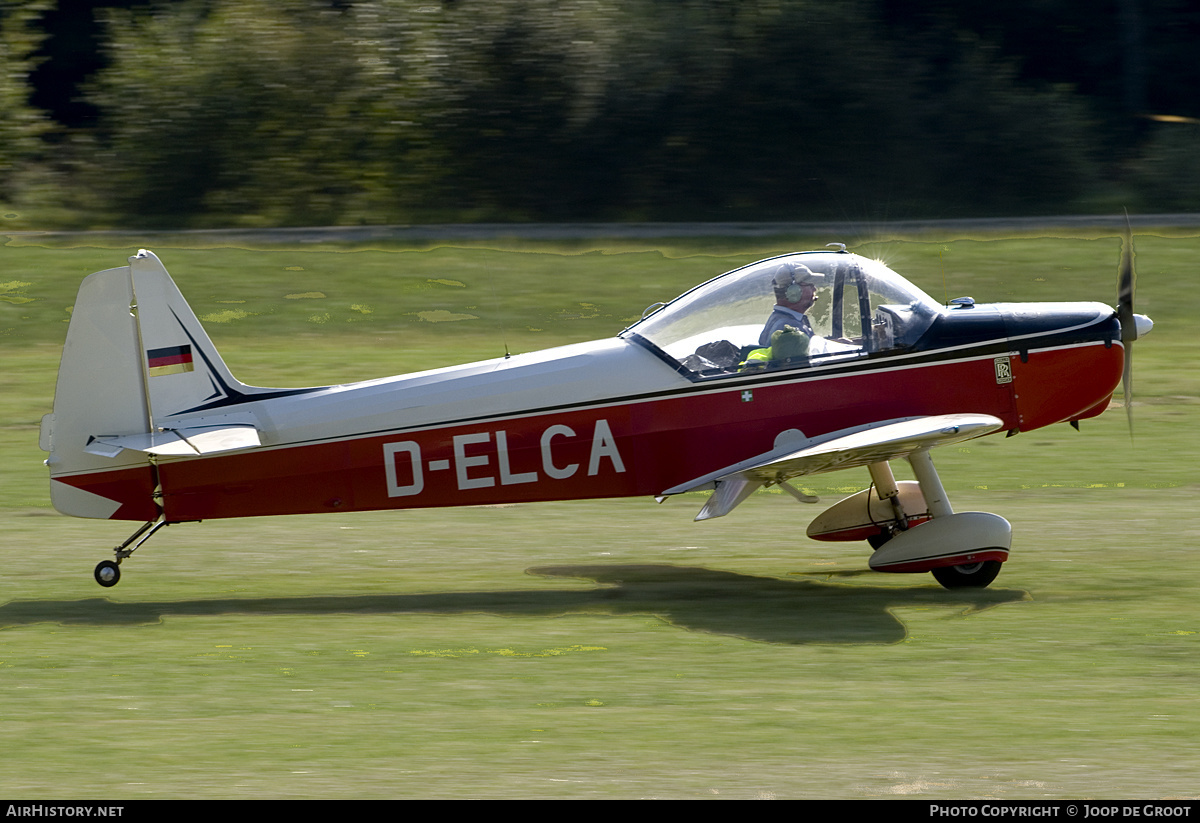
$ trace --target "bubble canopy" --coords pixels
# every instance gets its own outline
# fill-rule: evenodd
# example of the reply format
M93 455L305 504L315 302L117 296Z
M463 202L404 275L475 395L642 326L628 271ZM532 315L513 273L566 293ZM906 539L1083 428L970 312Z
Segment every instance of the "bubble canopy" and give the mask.
M622 336L646 344L693 379L719 378L764 369L804 368L911 348L943 310L937 302L882 263L841 251L796 253L768 259L722 274L669 302L623 332ZM784 347L777 331L788 325L789 345Z

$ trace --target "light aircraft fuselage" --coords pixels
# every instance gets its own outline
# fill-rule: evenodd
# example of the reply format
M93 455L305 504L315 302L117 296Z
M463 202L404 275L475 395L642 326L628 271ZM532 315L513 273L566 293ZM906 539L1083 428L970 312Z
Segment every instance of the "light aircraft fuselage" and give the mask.
M1125 349L1120 322L1111 306L1092 302L940 306L882 264L843 251L802 253L768 260L713 278L610 339L354 384L302 389L248 387L234 379L156 256L142 251L126 267L97 273L84 282L69 330L53 413L42 423L55 507L76 516L168 523L239 517L673 494L738 481L737 497L707 516L723 515L755 487L855 465L878 467L889 459L952 441L947 428L970 422L957 439L1001 431L1013 434L1101 414L1121 380ZM779 282L804 278L815 289L811 335L802 335L803 355L780 356L783 345L759 346L764 321L783 297ZM931 434L909 435L913 421L932 421ZM830 442L833 454L815 462L812 453ZM878 430L880 443L858 444Z

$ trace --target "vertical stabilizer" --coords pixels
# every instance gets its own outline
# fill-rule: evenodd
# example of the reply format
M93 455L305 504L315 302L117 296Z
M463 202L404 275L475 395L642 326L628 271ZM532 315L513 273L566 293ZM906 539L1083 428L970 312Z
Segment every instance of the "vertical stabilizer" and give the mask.
M41 446L50 453L51 495L55 508L66 515L153 521L161 511L156 500L157 472L152 457L144 451L112 444L129 435L147 435L158 432L173 417L241 397L244 386L235 381L160 261L153 253L142 249L124 267L97 272L83 280L73 309L58 375L53 412L42 419Z

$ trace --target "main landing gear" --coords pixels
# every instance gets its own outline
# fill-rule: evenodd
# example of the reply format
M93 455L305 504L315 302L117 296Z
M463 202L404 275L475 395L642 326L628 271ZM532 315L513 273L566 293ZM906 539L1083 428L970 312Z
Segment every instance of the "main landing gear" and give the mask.
M897 573L930 572L943 587L950 589L986 587L996 578L1011 546L1011 527L1004 518L986 512L954 512L926 448L907 455L917 481L897 482L887 461L869 464L873 487L843 500L812 521L807 534L819 540L867 540L874 551L868 563L872 570Z
M160 529L171 524L164 519L161 515L157 520L146 523L118 547L114 547L115 561L107 560L99 562L94 570L94 578L100 586L108 588L116 585L121 579L120 563L130 555Z
M927 506L930 520L912 528L900 503L890 466L885 462L869 466L879 496L883 499L891 498L897 511L893 524L880 533L892 535L883 545L878 546L869 561L871 568L881 571L902 572L929 571L942 586L949 589L986 587L995 579L1008 555L1011 542L1011 527L1004 518L985 512L954 513L927 450L918 450L907 457Z

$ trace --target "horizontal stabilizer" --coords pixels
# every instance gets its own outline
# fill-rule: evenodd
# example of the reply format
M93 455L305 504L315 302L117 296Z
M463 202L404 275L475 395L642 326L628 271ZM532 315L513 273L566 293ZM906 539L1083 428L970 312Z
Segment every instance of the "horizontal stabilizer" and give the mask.
M796 477L864 466L907 456L919 451L976 438L996 431L1003 427L1001 419L985 414L948 414L901 420L841 431L810 441L798 449L795 444L784 446L671 488L662 493L662 497L705 488L716 488L713 497L696 519L706 519L727 514L759 486L781 483Z
M140 451L159 456L196 456L256 447L262 445L258 430L252 425L227 425L222 427L206 426L164 430L158 432L106 437L94 437L85 449L89 453L106 457L114 457L125 449Z

